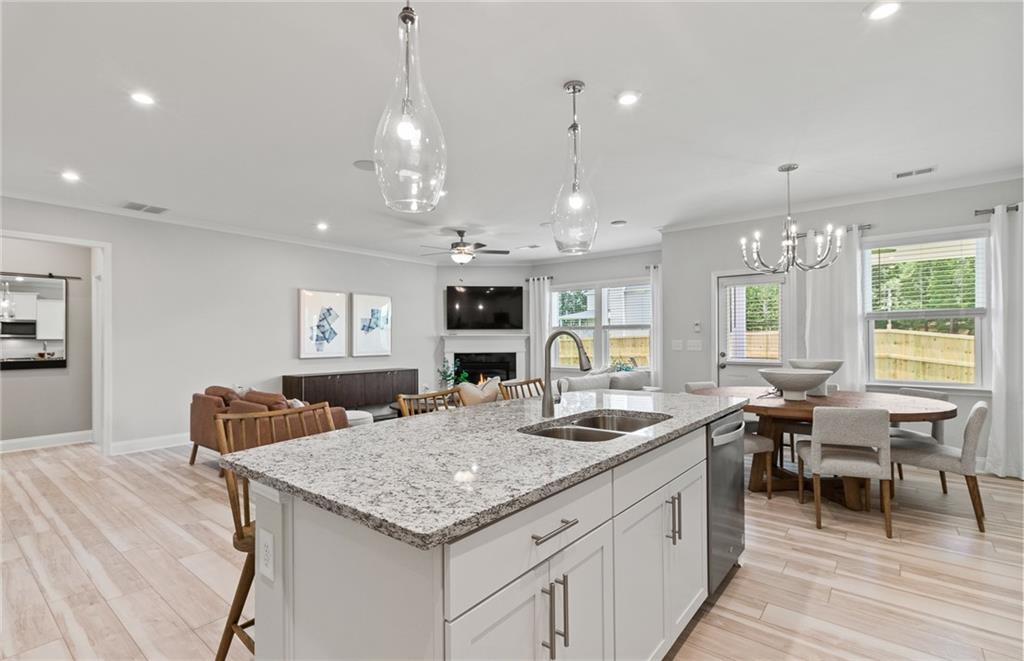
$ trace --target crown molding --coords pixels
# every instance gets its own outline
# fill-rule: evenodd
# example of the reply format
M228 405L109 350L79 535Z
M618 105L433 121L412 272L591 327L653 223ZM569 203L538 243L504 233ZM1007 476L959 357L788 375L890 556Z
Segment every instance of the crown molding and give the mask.
M537 260L530 263L531 266L544 266L554 264L562 264L583 261L588 261L653 252L661 252L662 246L660 242L655 244L649 244L644 246L601 252L593 252L582 255L570 256L561 256Z
M806 202L793 208L793 213L803 213L914 196L949 191L983 185L1018 180L1024 177L1024 171L1017 168L997 171L931 184L918 184L913 187L896 192L879 192L858 194L828 198ZM672 223L659 228L662 234L678 232L715 226L757 221L780 215L777 209L773 211L749 212L741 216L727 215L701 221Z
M0 192L0 197L9 199L74 209L114 216L126 217L138 220L160 223L269 241L322 249L377 258L437 267L439 265L435 262L390 252L370 250L341 244L323 243L270 232L257 231L228 224L215 223L185 218L161 218L125 209L103 207L92 205L76 204L36 195L4 192Z

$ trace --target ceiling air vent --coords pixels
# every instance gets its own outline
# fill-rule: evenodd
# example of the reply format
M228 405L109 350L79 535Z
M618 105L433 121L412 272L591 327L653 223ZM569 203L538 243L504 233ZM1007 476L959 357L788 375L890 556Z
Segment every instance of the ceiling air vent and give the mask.
M895 173L894 178L898 180L932 173L936 170L936 166L932 166L914 170L909 170Z
M161 214L168 210L167 208L143 204L141 203L128 201L121 207L129 210L155 214Z

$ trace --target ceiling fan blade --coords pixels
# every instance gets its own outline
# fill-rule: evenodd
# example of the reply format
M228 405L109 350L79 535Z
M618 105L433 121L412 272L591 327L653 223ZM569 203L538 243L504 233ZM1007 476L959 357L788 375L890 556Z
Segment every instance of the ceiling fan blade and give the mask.
M420 256L427 256L446 255L450 255L450 251L444 250L446 251L438 252L434 252L430 253L420 254Z
M477 250L476 253L479 254L487 254L506 255L510 254L510 250Z
M486 246L486 244L481 243L478 242L471 245L474 250L477 250Z
M450 249L448 248L436 246L425 245L421 245L418 247L425 249L437 250L442 251L449 251Z

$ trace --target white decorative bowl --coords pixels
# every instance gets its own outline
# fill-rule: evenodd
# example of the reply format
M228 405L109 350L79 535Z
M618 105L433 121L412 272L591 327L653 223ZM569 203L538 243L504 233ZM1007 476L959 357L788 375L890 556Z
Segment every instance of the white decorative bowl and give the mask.
M794 368L803 369L818 369L831 371L833 373L837 372L844 364L844 360L828 359L793 359L789 360L790 366ZM819 386L806 393L813 396L828 396L828 383L824 383Z
M772 368L758 369L759 374L769 383L782 391L784 400L798 401L805 400L808 391L824 384L832 374L830 370L812 369Z

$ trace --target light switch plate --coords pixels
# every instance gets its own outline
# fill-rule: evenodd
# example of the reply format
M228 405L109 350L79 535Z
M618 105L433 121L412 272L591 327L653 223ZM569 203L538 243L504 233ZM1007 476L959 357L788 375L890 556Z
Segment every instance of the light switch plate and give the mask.
M272 582L274 581L274 537L271 532L263 528L257 529L257 552L258 568L260 575Z
M696 352L702 351L702 340L687 340L686 345L686 350Z
M671 346L673 351L683 351L683 340L672 340Z

